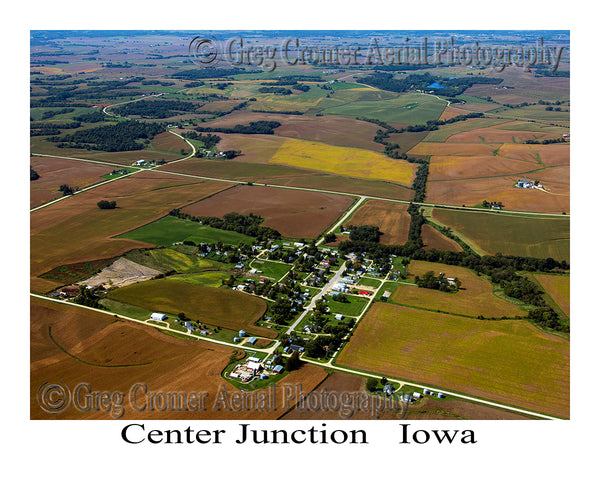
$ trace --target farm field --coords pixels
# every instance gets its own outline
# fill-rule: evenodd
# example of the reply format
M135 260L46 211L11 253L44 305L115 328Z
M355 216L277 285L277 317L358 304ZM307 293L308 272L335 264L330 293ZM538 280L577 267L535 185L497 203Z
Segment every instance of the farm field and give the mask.
M383 154L361 149L353 149L345 147L339 147L307 141L294 139L286 139L276 152L269 160L269 162L322 171L353 177L369 179L384 180L408 186L412 183L415 168L413 164L400 160L391 159Z
M52 281L36 278L41 274L62 265L118 256L133 248L148 247L152 245L127 239L112 238L138 225L142 225L164 216L170 209L179 207L226 188L222 183L177 178L157 173L143 172L76 195L31 214L30 219L31 288L36 292L46 292L60 285ZM96 204L101 199L116 200L118 209L101 211ZM64 242L66 231L69 236L69 242Z
M276 332L254 325L266 311L266 304L262 299L239 292L225 289L212 288L181 281L177 281L169 279L160 279L143 282L114 290L109 293L108 298L117 301L149 309L153 311L169 314L174 317L180 312L184 312L192 321L197 321L234 330L244 329L257 335L272 338L276 337Z
M372 118L392 124L420 124L425 123L429 120L438 120L446 107L446 102L431 95L412 93L398 95L393 98L376 98L380 91L372 89L356 89L354 90L345 90L343 96L338 93L333 99L326 99L319 106L318 112L327 115L339 115L353 118L358 117ZM369 98L365 100L358 100L361 96ZM386 95L390 92L382 92Z
M154 150L160 151L167 152L179 155L181 154L181 150L183 149L185 155L189 154L191 150L190 146L184 140L173 134L168 132L164 132L155 136L151 141L151 145Z
M515 188L516 183L523 179L524 175L491 176L487 177L437 181L429 180L427 186L426 202L435 204L475 206L480 205L484 200L502 202L504 209L540 213L561 214L570 212L570 203L568 175L569 171L568 167L553 167L542 170L530 170L527 174L527 179L537 179L543 184L547 191L528 189Z
M294 238L315 238L334 222L353 202L352 197L315 192L281 189L269 187L239 185L199 202L185 207L182 211L195 216L214 216L221 217L228 213L235 212L246 215L252 213L265 219L263 225L276 229L284 236Z
M424 249L429 249L446 250L455 252L459 252L463 250L455 241L445 236L433 227L430 225L426 224L422 226L421 237L424 243Z
M481 316L488 318L514 317L528 315L525 310L494 295L492 284L472 271L464 267L444 265L435 263L412 260L408 268L409 275L407 280L413 282L416 276L422 277L427 271L433 271L435 276L442 271L447 278L458 278L461 283L459 291L455 293L443 292L436 290L405 285L400 285L390 297L391 301L402 305L429 310L474 317Z
M305 169L273 164L255 164L233 161L219 161L193 158L179 163L158 167L159 170L216 178L230 179L242 182L250 182L263 184L327 190L326 191L378 196L400 200L410 200L414 195L414 191L407 186L399 185L384 181L354 178L312 171Z
M542 332L528 322L520 320L508 320L493 322L431 312L389 304L376 303L359 324L351 340L338 356L336 363L343 366L363 369L444 389L453 390L567 418L569 417L569 342Z
M251 122L261 121L276 121L282 124L274 130L277 137L288 137L347 147L361 148L379 151L383 150L383 145L372 141L379 127L375 124L350 118L328 115L317 117L313 116L260 113L248 111L236 111L209 122L205 122L202 126L217 128L231 128L237 125L247 125Z
M530 256L540 258L546 258L550 257L556 260L569 262L570 252L570 223L569 218L532 218L504 213L500 214L495 214L445 209L433 209L433 219L447 226L465 236L490 255L494 255L499 252L508 255Z
M220 377L234 349L225 346L175 338L149 327L115 319L99 312L82 311L73 307L32 298L30 323L31 351L30 380L30 419L111 419L111 412L95 411L83 412L71 407L62 413L48 414L41 409L36 399L36 393L43 383L56 382L56 378L71 388L82 382L90 383L94 390L125 392L124 412L120 419L275 419L286 413L280 403L274 412L228 411L215 405L217 395L224 387L229 394L240 391ZM206 410L168 411L146 408L143 412L127 401L128 391L136 384L147 385L147 392L207 392ZM304 392L310 392L328 376L325 370L313 365L306 365L286 376L286 382L302 385ZM139 407L151 399L142 392L138 400ZM283 399L284 389L278 386L276 396Z
M40 176L38 179L31 182L30 193L30 207L32 208L61 197L63 193L59 191L60 185L65 184L75 187L83 188L105 180L101 177L109 173L114 169L113 167L94 164L87 164L84 162L56 158L38 157L32 156L30 159L30 165Z
M382 234L378 241L383 244L404 244L408 239L411 216L407 213L408 205L376 200L369 200L356 210L350 219L345 222L346 227L353 225L357 226L362 225L370 225L377 226Z
M214 243L221 242L232 245L236 245L242 242L248 243L252 243L253 238L236 232L218 229L187 220L177 218L173 216L165 216L165 217L126 233L120 235L114 238L122 238L134 240L139 242L152 244L156 246L167 246L177 242L181 242L185 240L190 240L196 243Z
M537 273L532 276L539 282L547 294L557 303L559 307L566 316L570 316L570 277L568 276L549 275Z

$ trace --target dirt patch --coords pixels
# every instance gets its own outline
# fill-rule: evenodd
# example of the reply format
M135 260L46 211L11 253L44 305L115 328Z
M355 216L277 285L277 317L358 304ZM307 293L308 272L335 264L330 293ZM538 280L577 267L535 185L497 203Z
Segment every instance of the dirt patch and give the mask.
M258 186L251 186L241 185L227 190L202 201L184 208L183 212L198 216L215 216L220 217L231 212L259 215L265 219L264 225L275 229L285 236L295 238L315 238L334 222L352 204L352 198L345 196L315 192L300 191Z
M115 287L120 287L143 281L148 280L161 273L161 272L138 264L125 258L120 258L104 269L96 275L79 284L95 287L101 285L109 285Z

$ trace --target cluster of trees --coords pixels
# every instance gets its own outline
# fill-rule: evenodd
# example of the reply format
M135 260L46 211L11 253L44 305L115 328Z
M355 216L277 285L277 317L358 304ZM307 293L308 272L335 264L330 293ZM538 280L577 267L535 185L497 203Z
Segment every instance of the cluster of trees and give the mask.
M260 87L258 90L259 93L272 93L278 95L291 95L292 91L288 88L272 86L267 86L263 87Z
M250 122L249 125L241 125L239 124L233 127L196 127L195 130L199 132L219 132L228 133L251 134L274 134L274 130L282 124L276 121L267 121L261 120L259 121Z
M37 180L40 176L30 165L30 181L32 181Z
M116 207L116 201L113 200L113 201L102 200L98 202L97 205L100 209L115 209Z
M226 214L222 218L206 216L194 216L182 212L178 209L169 211L169 215L203 224L215 228L225 230L232 231L256 238L260 241L270 239L280 238L281 234L276 230L272 228L259 225L265 220L261 217L253 214L245 215L233 212Z
M445 292L457 292L459 289L461 284L457 277L452 282L448 280L442 272L436 276L433 271L427 271L422 277L416 276L415 278L415 282L418 287L439 290Z
M194 68L175 73L171 75L171 78L187 80L194 80L214 78L221 78L239 74L250 73L244 69L235 67L231 68L223 68L207 67L205 68ZM259 73L258 71L253 73Z
M209 134L204 135L201 133L197 133L192 131L188 131L183 133L183 137L202 142L206 149L211 149L217 145L221 141L221 137L209 133ZM201 152L197 152L197 155L200 156Z
M78 295L74 298L74 302L78 304L94 308L103 309L105 308L99 303L99 297L95 293L94 289L88 288L84 285L79 285L79 290Z
M177 100L143 100L125 104L115 108L115 112L122 116L130 116L134 115L144 118L150 118L155 119L172 117L183 112L193 112L199 107L195 103Z
M156 123L144 123L133 120L127 120L111 125L106 125L84 130L80 130L62 137L49 137L47 141L57 142L57 147L62 148L84 148L90 150L99 150L111 152L138 150L143 148L143 144L136 140L149 140L166 129L163 126Z
M363 225L355 226L353 225L348 227L350 231L349 239L352 241L379 242L379 237L383 234L379 231L379 227L370 225Z
M525 140L525 142L523 143L530 144L551 144L562 143L566 143L566 139L562 137L554 139L535 140L531 139Z
M442 96L454 97L461 94L468 88L476 84L500 84L504 79L480 76L475 76L451 78L445 78L433 76L429 73L419 74L410 74L402 78L394 78L393 74L384 72L380 70L362 79L362 82L380 89L395 92L405 92L411 90L425 90L431 84L435 82L444 82L444 88L437 91Z
M483 200L482 205L485 208L489 208L494 207L503 208L504 204L500 201L496 201L488 202L487 200Z
M63 184L59 186L59 191L63 193L63 196L73 195L77 189L77 187L72 187L67 184Z
M84 123L96 123L104 121L106 118L105 114L103 113L101 109L96 109L93 111L88 113L84 113L73 117L76 121Z

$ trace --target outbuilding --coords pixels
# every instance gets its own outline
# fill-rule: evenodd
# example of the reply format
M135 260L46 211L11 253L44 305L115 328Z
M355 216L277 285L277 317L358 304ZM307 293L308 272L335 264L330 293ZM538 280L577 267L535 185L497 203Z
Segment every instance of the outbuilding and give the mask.
M273 368L273 372L278 374L284 371L282 370L284 369L282 365L277 365Z
M151 319L153 320L162 321L166 319L166 315L162 313L159 313L155 312L151 314Z

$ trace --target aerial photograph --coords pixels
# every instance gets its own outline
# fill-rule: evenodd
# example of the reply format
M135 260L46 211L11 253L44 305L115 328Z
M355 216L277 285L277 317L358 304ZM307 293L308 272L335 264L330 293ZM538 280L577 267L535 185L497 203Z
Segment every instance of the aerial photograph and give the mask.
M327 421L405 422L416 428L429 421L450 421L454 430L464 421L494 420L514 424L571 419L570 288L571 193L570 176L570 30L436 30L30 30L29 35L29 235L29 416L31 420L166 420L307 421L325 431ZM281 436L258 439L261 443L285 443Z

